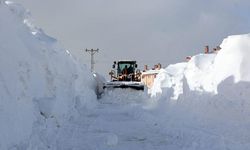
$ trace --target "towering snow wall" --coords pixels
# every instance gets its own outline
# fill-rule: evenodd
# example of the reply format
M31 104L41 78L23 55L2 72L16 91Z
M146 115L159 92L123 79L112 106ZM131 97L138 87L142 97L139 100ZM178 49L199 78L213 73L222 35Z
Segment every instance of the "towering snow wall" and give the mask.
M235 83L242 81L250 81L250 34L243 35L236 35L230 36L223 40L222 44L219 46L222 48L218 53L206 54L200 54L192 57L192 59L188 62L171 65L161 71L157 78L151 91L152 97L165 92L173 89L172 99L178 99L179 95L183 93L183 82L186 81L188 86L191 91L206 92L214 94L218 93L217 89L220 83L229 77L233 77Z
M90 73L85 67L78 64L71 56L69 52L58 47L55 39L45 34L41 29L36 27L30 22L29 13L18 4L13 3L9 1L0 1L0 149L33 149L40 146L46 149L46 145L41 144L46 140L51 140L40 137L44 135L36 132L42 132L42 129L46 130L47 122L53 122L50 128L58 128L77 112L78 108L93 106L95 101L95 96L93 88L93 80Z
M151 92L153 99L152 104L160 112L157 116L163 120L163 125L166 130L161 132L168 133L174 137L177 135L176 143L180 143L184 142L184 149L207 149L211 150L230 149L237 149L241 150L250 149L250 144L249 140L250 136L249 128L250 122L250 72L250 33L243 35L237 35L226 37L220 46L222 48L218 53L206 54L200 54L195 56L188 62L181 63L170 65L166 68L161 70L157 77Z

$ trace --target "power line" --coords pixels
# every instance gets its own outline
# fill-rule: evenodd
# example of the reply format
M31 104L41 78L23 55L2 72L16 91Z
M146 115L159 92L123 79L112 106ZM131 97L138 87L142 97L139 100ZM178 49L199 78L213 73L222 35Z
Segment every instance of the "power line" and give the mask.
M95 71L94 70L94 63L95 65L94 58L94 54L98 52L99 51L98 47L96 50L92 49L86 49L85 51L89 53L91 56L91 72Z

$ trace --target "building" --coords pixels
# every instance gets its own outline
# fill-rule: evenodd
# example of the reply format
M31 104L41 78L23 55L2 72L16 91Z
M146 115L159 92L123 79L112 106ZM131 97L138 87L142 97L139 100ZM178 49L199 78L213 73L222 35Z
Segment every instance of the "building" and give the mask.
M161 68L161 64L158 64L153 67L155 68L153 68L149 70L148 71L148 67L146 64L143 71L141 75L141 80L144 84L145 85L150 89L153 85L154 83L154 81L159 72Z

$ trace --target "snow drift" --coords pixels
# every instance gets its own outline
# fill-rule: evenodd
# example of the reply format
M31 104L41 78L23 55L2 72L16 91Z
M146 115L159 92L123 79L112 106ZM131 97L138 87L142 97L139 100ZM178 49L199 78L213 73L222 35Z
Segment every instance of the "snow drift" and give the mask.
M162 69L157 77L150 95L154 98L154 102L158 105L157 110L160 112L158 116L162 122L164 132L172 136L175 143L179 143L181 145L172 145L177 149L206 149L250 149L250 144L249 140L250 136L249 129L250 121L249 117L250 113L250 59L250 34L238 35L226 37L220 46L222 48L218 53L206 54L200 54L192 57L191 61L172 65L169 65L166 69Z
M165 69L160 72L157 78L151 91L152 97L163 92L162 89L173 89L172 99L178 99L178 96L183 93L183 82L185 78L189 87L191 91L206 92L213 94L218 94L217 88L221 82L230 77L234 77L234 82L237 83L241 81L250 81L250 44L250 34L246 34L244 35L238 35L230 36L224 40L220 46L222 49L218 53L204 54L200 54L192 57L190 61L178 64L170 65Z
M41 29L34 26L30 20L29 13L18 4L7 1L0 1L0 80L0 149L33 149L40 148L47 149L51 146L45 143L48 141L53 140L53 136L48 134L55 134L58 128L64 124L71 117L77 114L78 108L85 107L90 107L94 105L95 101L95 95L93 87L93 79L90 72L83 66L77 63L71 56L69 52L58 47L55 39L45 34ZM43 130L49 127L51 131Z
M30 20L29 13L19 5L8 1L0 1L0 114L0 149L22 150L47 149L144 149L150 150L155 149L200 149L204 150L245 149L250 149L249 135L250 119L250 103L249 99L250 81L250 34L230 36L222 42L220 51L216 54L200 54L195 56L188 62L169 65L166 69L161 70L151 90L152 98L148 98L143 92L130 94L123 90L110 91L96 104L96 94L101 88L94 88L97 84L89 71L83 66L78 64L71 56L69 52L58 47L55 39L45 34L41 29L34 26ZM102 80L101 76L95 73L95 79Z

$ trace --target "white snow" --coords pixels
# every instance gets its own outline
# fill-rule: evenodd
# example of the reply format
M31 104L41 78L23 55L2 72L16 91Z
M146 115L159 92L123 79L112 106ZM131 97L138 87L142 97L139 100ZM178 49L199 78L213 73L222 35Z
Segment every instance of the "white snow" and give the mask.
M157 96L158 93L162 93L162 88L172 88L174 89L173 94L171 98L174 99L178 99L179 95L183 93L182 84L183 84L182 82L184 75L185 74L183 74L187 65L187 63L179 63L177 64L170 65L165 69L161 69L154 82L153 86L150 90L149 93L153 96Z
M189 88L193 91L206 92L217 94L217 88L220 83L224 80L231 76L234 77L234 80L236 83L242 81L250 81L249 77L250 77L249 71L250 66L249 65L250 46L249 42L250 34L244 35L238 35L230 36L224 40L220 46L222 49L218 53L206 54L200 54L192 57L190 61L188 62L172 65L170 65L164 70L160 72L156 80L152 89L151 95L156 97L157 93L162 93L162 88L170 88L174 88L174 94L173 99L178 99L178 96L184 92L182 92L183 86L183 80L186 80ZM179 86L179 88L175 88L174 87ZM165 85L169 83L171 85ZM175 80L175 82L172 81Z
M96 101L94 92L92 88L93 80L89 71L85 67L80 67L66 51L58 47L55 39L48 36L40 29L34 26L29 21L29 13L18 4L7 1L0 3L0 81L0 149L29 149L42 148L47 149L47 144L42 138L48 140L53 137L46 139L49 135L57 131L58 126L62 126L77 111L77 107L92 107ZM50 126L50 131L42 131ZM76 103L78 104L76 108Z
M249 96L250 98L249 67L250 62L249 58L250 46L250 34L243 35L230 36L223 40L222 44L220 46L222 49L216 54L200 54L192 57L192 58L189 62L174 65L170 65L158 75L153 87L151 95L156 103L162 107L164 119L166 122L166 132L171 132L171 128L176 132L180 132L183 143L179 141L182 146L184 145L185 149L250 149L250 144L249 140L250 136L249 128L250 122L249 114L250 106ZM170 135L176 136L175 132ZM188 140L188 145L185 144Z
M120 89L105 91L101 99L97 100L95 93L100 93L103 77L96 72L93 77L90 71L73 59L69 51L63 49L58 46L55 39L47 35L39 28L33 25L29 14L21 5L7 1L0 1L0 114L0 149L7 150L45 150L49 149L68 150L105 150L109 149L122 150L136 150L140 149L147 150L163 150L167 149L182 150L233 150L237 149L242 150L250 149L250 86L249 82L250 78L250 34L230 36L223 40L220 51L216 54L198 54L189 61L170 65L166 68L161 70L150 92L151 97L145 92L135 92L129 89L124 90Z

